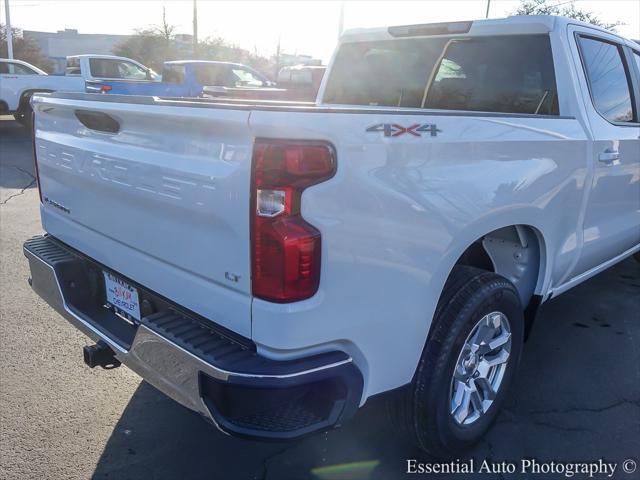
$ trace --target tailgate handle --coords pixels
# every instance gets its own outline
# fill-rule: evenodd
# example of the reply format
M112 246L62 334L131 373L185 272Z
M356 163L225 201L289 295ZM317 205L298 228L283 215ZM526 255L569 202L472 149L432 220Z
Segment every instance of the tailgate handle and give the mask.
M75 110L74 113L78 120L86 127L92 130L108 133L118 133L120 129L120 123L116 119L105 113L96 111L80 110Z

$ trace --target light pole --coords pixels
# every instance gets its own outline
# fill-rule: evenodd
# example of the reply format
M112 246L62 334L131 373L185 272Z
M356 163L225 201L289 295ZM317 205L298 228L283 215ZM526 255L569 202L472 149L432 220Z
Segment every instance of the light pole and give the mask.
M488 18L489 17L489 13L491 0L487 0L486 17L484 18Z
M8 58L13 60L13 52L12 31L10 17L10 11L9 0L5 0L5 4L6 26L6 33L8 53Z
M197 4L196 0L193 0L193 53L194 59L197 58L198 42L198 31L197 8Z

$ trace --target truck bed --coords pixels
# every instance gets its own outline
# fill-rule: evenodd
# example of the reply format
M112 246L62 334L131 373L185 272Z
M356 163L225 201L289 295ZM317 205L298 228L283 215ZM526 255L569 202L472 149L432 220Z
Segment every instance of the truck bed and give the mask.
M42 218L47 233L130 279L217 324L252 340L264 356L282 359L337 349L368 361L367 368L377 373L365 386L369 395L408 381L424 342L416 342L411 332L424 330L438 299L423 292L440 291L449 270L469 241L516 218L542 231L576 233L577 219L555 213L578 209L583 195L574 185L585 180L588 142L585 130L576 118L565 116L443 111L407 108L334 106L280 102L216 99L185 99L58 93L35 98L37 147L43 199ZM322 270L318 293L303 301L283 305L253 297L251 290L251 227L250 192L253 147L256 139L323 141L335 147L337 171L332 179L304 190L301 215L322 234ZM577 250L564 248L566 236L552 235L546 239L558 278L570 269ZM100 132L100 116L107 115L118 122L119 133ZM396 353L394 363L377 354L389 344L411 346ZM94 129L86 126L76 117L84 112L97 114ZM414 125L420 125L424 132L393 134ZM406 328L393 328L400 313ZM411 299L398 310L398 299Z

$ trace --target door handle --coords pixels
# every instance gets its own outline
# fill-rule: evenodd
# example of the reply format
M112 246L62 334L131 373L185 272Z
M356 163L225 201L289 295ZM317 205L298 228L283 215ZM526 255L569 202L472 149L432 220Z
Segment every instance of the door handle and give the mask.
M600 153L598 159L599 161L608 165L613 165L620 157L619 151L617 150L608 149Z

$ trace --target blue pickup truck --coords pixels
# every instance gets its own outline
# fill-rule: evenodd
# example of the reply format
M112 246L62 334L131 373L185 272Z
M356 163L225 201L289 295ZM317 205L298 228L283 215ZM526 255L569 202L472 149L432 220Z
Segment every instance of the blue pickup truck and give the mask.
M191 60L185 61L169 61L164 63L161 77L156 77L151 69L145 70L136 64L123 60L104 59L95 62L91 67L93 79L87 83L87 92L132 95L175 97L198 97L202 95L204 86L264 88L273 87L273 83L260 73L245 65L227 62Z

